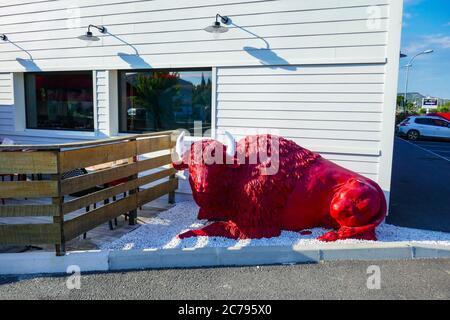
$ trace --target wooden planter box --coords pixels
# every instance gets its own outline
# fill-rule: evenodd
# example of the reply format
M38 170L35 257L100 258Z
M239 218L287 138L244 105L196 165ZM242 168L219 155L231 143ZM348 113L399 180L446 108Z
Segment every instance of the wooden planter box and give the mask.
M5 175L14 174L26 175L31 174L45 176L44 180L0 181L0 198L5 199L7 204L0 205L0 217L26 217L45 216L52 217L53 223L42 224L16 224L0 225L0 244L55 244L57 256L64 254L66 242L92 229L125 213L129 213L130 223L134 224L136 220L137 208L168 193L170 201L174 202L174 192L178 187L178 182L175 176L175 170L170 166L172 150L175 144L175 131L128 136L82 143L71 143L59 145L30 145L0 146L0 173ZM52 198L51 204L39 205L34 204L14 205L8 205L8 198ZM68 214L125 193L125 197L109 203L71 219L64 218ZM86 174L64 179L63 174L73 170L93 166L104 168ZM95 188L97 186L105 186L104 188L69 200L68 195ZM141 161L138 155L157 152ZM151 182L152 186L146 189L138 188ZM153 169L160 169L145 175L143 173Z

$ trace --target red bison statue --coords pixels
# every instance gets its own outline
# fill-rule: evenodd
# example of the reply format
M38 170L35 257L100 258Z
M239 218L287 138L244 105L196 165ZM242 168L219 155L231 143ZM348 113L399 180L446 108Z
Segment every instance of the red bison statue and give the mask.
M195 201L200 208L198 218L214 221L201 229L192 230L179 235L180 238L199 236L220 236L235 239L262 238L280 236L281 230L298 231L310 228L321 227L335 230L318 237L323 241L333 241L352 238L357 239L376 240L375 229L384 219L387 211L384 193L375 182L323 158L319 155L301 147L292 141L272 135L255 135L244 138L237 143L229 133L225 134L226 140L225 144L215 140L204 140L193 143L188 151L184 152L184 133L177 140L176 152L180 157L172 164L176 170L189 170L189 180Z

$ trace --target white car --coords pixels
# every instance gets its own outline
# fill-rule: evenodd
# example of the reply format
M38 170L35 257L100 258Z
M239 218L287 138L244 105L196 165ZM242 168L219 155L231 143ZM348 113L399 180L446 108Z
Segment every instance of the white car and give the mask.
M397 127L397 131L398 135L403 136L410 140L417 140L421 137L438 138L450 139L450 122L443 118L435 116L411 116L402 121Z

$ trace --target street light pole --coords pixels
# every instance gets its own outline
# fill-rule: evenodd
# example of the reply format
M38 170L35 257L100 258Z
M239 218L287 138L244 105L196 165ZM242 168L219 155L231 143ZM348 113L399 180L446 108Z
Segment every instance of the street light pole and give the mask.
M403 105L404 106L404 110L405 116L407 111L406 109L407 105L407 95L408 91L409 75L410 69L412 66L412 64L416 57L421 56L419 55L429 54L434 52L434 50L426 50L415 55L410 59L409 63L405 66L406 68L406 74L405 89Z

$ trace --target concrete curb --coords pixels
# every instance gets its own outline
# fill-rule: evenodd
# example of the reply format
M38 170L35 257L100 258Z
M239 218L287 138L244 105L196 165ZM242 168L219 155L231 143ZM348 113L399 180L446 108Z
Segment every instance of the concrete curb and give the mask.
M289 247L285 246L215 248L190 248L107 251L92 251L72 252L63 257L56 257L54 253L46 252L39 252L8 254L0 254L0 274L27 274L66 273L67 268L72 265L76 265L80 267L81 272L110 271L149 269L233 266L267 265L282 264L317 263L322 261L353 260L373 261L378 260L404 260L438 258L450 258L450 246L443 246L411 243L405 242L397 242L393 243L376 243L346 244L326 243L315 245Z
M66 273L66 271L69 266L76 265L80 267L81 271L109 271L109 252L105 251L84 251L82 252L72 252L62 257L56 256L54 252L37 252L0 254L0 274L26 274L49 273Z

